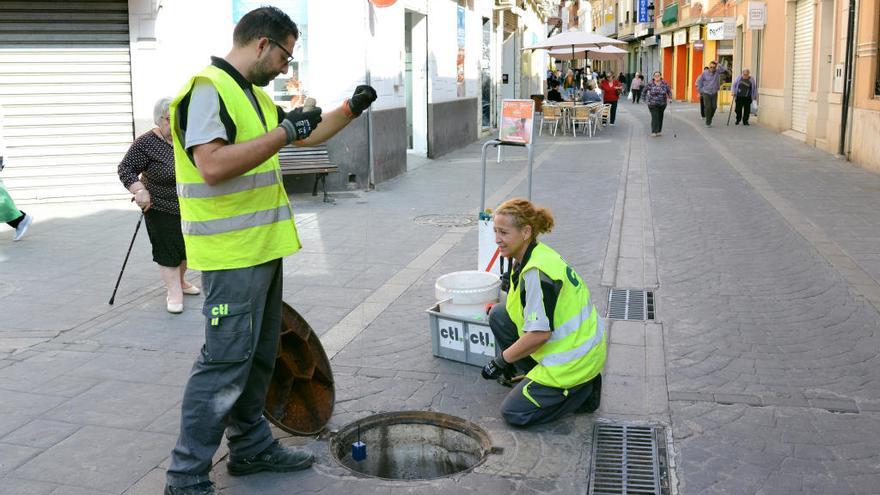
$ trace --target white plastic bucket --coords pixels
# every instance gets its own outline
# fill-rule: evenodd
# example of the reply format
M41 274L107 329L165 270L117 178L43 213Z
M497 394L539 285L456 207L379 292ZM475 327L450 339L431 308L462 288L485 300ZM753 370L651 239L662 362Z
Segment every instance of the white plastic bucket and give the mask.
M474 270L450 273L439 277L435 284L435 295L440 302L440 312L470 319L485 319L485 304L499 301L501 280L497 274Z

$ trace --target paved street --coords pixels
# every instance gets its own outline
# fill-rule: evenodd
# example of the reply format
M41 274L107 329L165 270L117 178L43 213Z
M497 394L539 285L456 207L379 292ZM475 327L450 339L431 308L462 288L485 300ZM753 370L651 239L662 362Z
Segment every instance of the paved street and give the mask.
M416 221L423 215L460 215L473 220L479 206L480 142L426 163L370 192L339 192L332 206L308 195L292 196L304 249L284 261L285 300L302 314L320 336L333 365L337 398L330 431L376 412L426 409L460 416L481 426L503 450L469 473L432 481L396 482L356 477L330 458L327 439L292 438L279 431L286 443L306 445L319 456L315 468L301 473L228 477L220 450L213 476L222 493L465 493L586 494L594 423L605 418L670 426L676 494L876 493L880 477L880 362L880 177L761 127L703 127L693 105L670 106L662 138L650 138L647 108L623 103L616 125L591 139L544 135L536 146L533 200L552 209L557 227L544 238L584 276L603 312L610 287L647 288L657 291L656 322L613 322L602 408L595 414L574 416L526 431L505 426L496 409L508 389L480 378L478 368L432 357L426 309L434 304L434 282L441 274L475 267L477 238L476 226L440 227ZM22 242L12 243L9 229L0 234L0 494L160 494L168 457L176 437L182 387L202 340L201 297L187 297L185 313L175 316L164 311L164 295L142 226L113 307L107 304L139 214L126 200L91 203L21 205L37 219ZM506 149L504 163L489 162L487 204L525 193L525 151Z

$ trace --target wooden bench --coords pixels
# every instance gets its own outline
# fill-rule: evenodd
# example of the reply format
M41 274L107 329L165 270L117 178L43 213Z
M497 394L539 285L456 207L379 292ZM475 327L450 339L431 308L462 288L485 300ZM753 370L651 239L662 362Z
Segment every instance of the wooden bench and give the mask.
M301 147L289 145L279 151L278 156L282 175L316 174L312 193L313 197L317 195L318 181L322 182L323 202L331 202L326 191L326 174L338 171L338 166L330 162L327 147L323 145L311 147Z

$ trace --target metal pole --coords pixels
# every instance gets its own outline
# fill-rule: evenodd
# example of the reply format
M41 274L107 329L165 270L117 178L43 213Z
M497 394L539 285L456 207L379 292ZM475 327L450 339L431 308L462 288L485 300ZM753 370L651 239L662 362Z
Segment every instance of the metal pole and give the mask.
M527 146L528 150L528 174L527 199L531 202L532 192L532 188L533 166L533 151L534 147L532 143Z
M841 105L842 109L839 141L838 154L845 155L846 151L846 133L848 125L850 100L852 88L854 40L855 34L855 0L850 0L848 17L844 85Z
M367 129L368 151L368 178L367 191L375 189L374 157L373 134L373 125L372 106L367 109ZM370 57L369 56L371 43L373 38L374 26L374 11L372 3L368 3L368 34L369 38L366 44L365 55L365 85L371 85Z
M480 212L481 213L485 211L486 185L486 171L487 167L486 164L487 148L491 145L499 146L497 145L501 142L497 140L489 140L483 144L481 155L481 189Z

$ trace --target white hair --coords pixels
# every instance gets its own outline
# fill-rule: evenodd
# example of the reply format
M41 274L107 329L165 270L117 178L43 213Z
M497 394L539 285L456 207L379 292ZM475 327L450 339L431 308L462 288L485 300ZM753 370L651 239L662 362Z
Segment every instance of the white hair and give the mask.
M154 122L157 126L159 123L161 118L168 113L169 108L173 98L165 97L160 99L155 103L153 111Z

